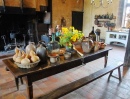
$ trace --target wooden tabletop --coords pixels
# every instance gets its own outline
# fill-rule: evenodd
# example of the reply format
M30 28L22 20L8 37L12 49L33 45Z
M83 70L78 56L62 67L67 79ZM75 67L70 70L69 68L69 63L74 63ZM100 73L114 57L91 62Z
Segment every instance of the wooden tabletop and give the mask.
M59 60L57 63L53 64L50 63L48 59L48 62L45 64L43 64L39 63L38 66L37 66L33 68L28 69L20 68L15 64L12 58L4 59L3 61L6 65L7 67L12 73L15 77L21 77L26 76L32 74L34 74L38 72L42 72L45 73L43 72L47 73L44 71L49 71L47 72L54 71L56 68L57 72L59 68L60 70L58 71L64 71L75 67L82 64L82 60L83 58L87 59L91 56L93 56L107 51L107 52L113 48L106 47L105 49L102 49L96 52L93 52L88 54L84 54L84 56L82 57L78 54L72 55L72 57L68 60Z

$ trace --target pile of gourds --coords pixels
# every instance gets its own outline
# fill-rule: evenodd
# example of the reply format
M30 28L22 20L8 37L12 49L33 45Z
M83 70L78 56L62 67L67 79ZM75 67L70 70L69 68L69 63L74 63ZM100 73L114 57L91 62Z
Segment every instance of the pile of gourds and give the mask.
M30 54L25 53L24 51L19 49L19 48L16 47L15 50L15 55L13 56L13 60L18 63L25 65L29 65L28 64L36 62L40 60L40 59L37 55L32 49L29 53Z

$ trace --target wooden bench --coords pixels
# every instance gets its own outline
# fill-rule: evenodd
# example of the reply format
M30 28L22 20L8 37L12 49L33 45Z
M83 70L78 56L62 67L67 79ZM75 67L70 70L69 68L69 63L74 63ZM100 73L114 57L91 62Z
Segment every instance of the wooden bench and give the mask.
M56 99L73 91L85 85L90 83L95 80L109 73L110 73L108 78L108 82L111 76L114 77L116 77L112 75L113 71L117 69L118 69L118 74L119 78L118 78L120 82L121 80L121 76L120 67L124 65L122 64L118 66L113 67L115 66L107 66L107 67L100 70L90 75L85 77L73 82L63 86L57 89L50 91L52 92L47 93L42 96L38 97L38 99Z

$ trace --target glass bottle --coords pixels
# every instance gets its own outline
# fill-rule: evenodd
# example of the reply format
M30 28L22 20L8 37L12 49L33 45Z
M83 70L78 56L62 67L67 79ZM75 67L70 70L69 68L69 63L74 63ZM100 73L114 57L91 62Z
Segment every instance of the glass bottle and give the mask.
M55 39L55 33L52 33L52 41L50 41L47 45L48 54L52 54L50 55L54 54L58 54L60 49L60 45L59 44Z
M94 31L94 27L93 25L92 30L89 34L89 38L90 38L94 41L96 41L96 35Z
M61 34L61 26L59 25L57 25L55 29L55 31L56 39L55 37L56 41L58 41L59 43L60 38L59 37Z

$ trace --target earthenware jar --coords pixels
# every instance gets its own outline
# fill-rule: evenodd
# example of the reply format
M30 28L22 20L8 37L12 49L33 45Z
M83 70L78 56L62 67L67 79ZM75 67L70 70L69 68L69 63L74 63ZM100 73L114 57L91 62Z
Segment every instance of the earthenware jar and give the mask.
M47 53L46 49L43 45L43 42L39 41L39 45L36 50L36 54L38 55L41 61L39 62L43 63L46 63L47 61ZM45 43L44 42L44 44L45 44Z
M28 42L30 43L26 46L25 51L26 49L26 54L29 54L32 49L35 53L36 51L36 47L34 42Z

